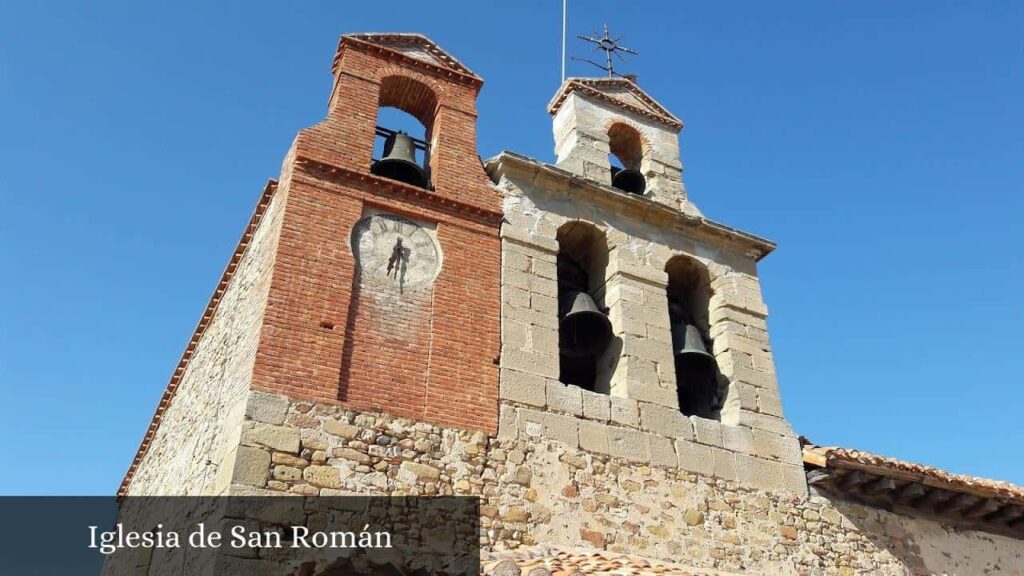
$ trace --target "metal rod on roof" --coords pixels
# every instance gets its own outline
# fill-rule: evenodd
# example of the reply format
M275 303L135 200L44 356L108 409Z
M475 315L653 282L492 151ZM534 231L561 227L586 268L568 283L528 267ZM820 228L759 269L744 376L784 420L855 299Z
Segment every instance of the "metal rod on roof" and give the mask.
M562 44L561 67L561 80L563 84L566 77L566 48L567 26L567 4L568 0L563 0L563 7L562 18L563 22L562 33Z

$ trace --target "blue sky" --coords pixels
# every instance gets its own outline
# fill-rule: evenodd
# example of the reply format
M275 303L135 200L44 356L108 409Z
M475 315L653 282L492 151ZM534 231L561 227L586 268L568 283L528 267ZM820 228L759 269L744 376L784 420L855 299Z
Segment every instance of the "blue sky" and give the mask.
M821 444L840 444L1024 485L1023 289L1024 139L1024 5L1017 2L704 3L642 0L623 11L621 2L574 0L570 7L570 32L591 33L607 21L626 44L642 53L629 63L641 86L686 122L682 143L688 191L708 217L775 240L780 246L760 267L785 409L796 430ZM384 10L369 2L5 2L0 8L0 216L0 442L8 471L0 476L0 494L110 494L124 473L171 373L267 179L275 176L295 132L323 116L331 84L329 68L339 34L362 31L420 31L430 36L487 80L479 100L479 150L487 158L505 148L552 161L551 126L544 108L560 82L560 2L390 2ZM585 65L569 62L570 75L590 75ZM572 41L569 52L585 56L589 48Z

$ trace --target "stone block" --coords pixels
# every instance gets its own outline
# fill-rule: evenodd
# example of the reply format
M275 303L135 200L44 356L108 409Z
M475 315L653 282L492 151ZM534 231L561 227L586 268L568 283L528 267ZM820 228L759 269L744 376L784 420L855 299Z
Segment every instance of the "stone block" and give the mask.
M255 423L253 427L245 431L245 444L265 446L281 452L298 453L299 449L299 433L297 429L261 423Z
M546 436L549 438L576 449L579 445L578 425L580 421L576 417L551 413L546 413Z
M665 342L644 338L628 337L623 339L624 346L623 353L626 355L653 362L674 362L671 345ZM668 325L668 315L666 306L662 324L661 319L657 320L650 320L643 318L646 325L651 326L658 325ZM645 311L650 309L644 308Z
M517 411L517 427L519 431L519 436L525 440L538 440L543 439L546 435L546 413L539 411L520 407Z
M237 447L233 468L232 483L261 487L265 485L268 478L271 455L266 451L256 448L244 446Z
M735 395L738 400L738 405L741 409L751 411L758 411L757 389L753 385L741 382L734 382L729 387L729 396Z
M753 369L760 372L768 372L775 373L774 361L772 353L768 351L760 351L762 352L755 353L751 355L751 360Z
M546 404L546 389L548 378L538 375L502 367L500 374L499 397L505 400L543 408ZM503 361L506 355L502 355Z
M530 308L530 292L525 288L506 284L501 287L501 300L503 304L514 307L524 309Z
M780 396L776 390L772 389L759 389L757 392L757 407L759 412L774 416L783 417L783 413Z
M693 428L690 420L677 409L644 402L639 402L641 429L674 439L678 438L688 440L693 440Z
M359 427L332 418L328 418L323 421L322 427L324 432L336 436L348 439L353 439L358 436L362 429Z
M530 348L533 352L553 356L558 354L559 339L558 330L539 326L532 326L528 332L528 337Z
M712 453L710 447L683 440L676 440L675 446L678 462L678 467L684 470L700 474L711 476L714 472L714 466Z
M503 250L502 257L502 272L506 275L513 273L529 273L530 262L528 256L510 248L507 250ZM509 284L503 282L504 287Z
M501 338L502 350L524 350L531 344L530 339L530 325L524 322L510 319L503 319L501 327L502 340Z
M809 491L805 469L802 465L785 465L782 472L783 489L804 497L808 496Z
M311 465L304 469L302 475L305 481L315 486L329 488L340 488L342 484L340 476L340 471L336 468L329 466Z
M246 418L255 421L275 425L280 425L284 423L288 408L288 400L286 397L253 390L249 395L246 407Z
M542 234L536 233L531 229L535 224L534 220L511 211L505 211L506 222L502 227L500 235L503 240L503 251L509 246L519 246L524 245L531 248L548 252L557 252L559 243L553 238L549 238Z
M715 337L715 351L736 350L752 355L762 353L767 351L765 345L749 338L744 335L727 331Z
M648 325L638 317L629 316L624 314L609 314L609 318L612 322L613 332L620 337L626 337L645 338Z
M769 431L780 435L789 436L795 436L791 427L787 421L781 418L769 415L741 410L732 414L723 414L723 423L744 426L751 428Z
M412 475L413 475L420 481L437 481L440 477L440 473L438 469L428 465L409 461L401 462L400 469Z
M557 441L574 448L579 446L578 418L571 416L539 411L526 408L520 408L517 413L519 437L526 439L549 439Z
M581 449L602 454L609 454L608 431L608 425L590 421L584 420L579 422L579 444Z
M797 465L802 463L802 451L797 438L790 436L785 436L759 429L753 429L752 433L755 451L755 455L760 458L775 460L789 464Z
M529 374L532 374L548 378L557 379L559 372L559 360L557 356L551 356L535 353L511 350L503 350L501 357L501 362L502 368L506 368Z
M695 439L697 443L719 447L723 446L722 424L718 421L708 419L695 416L691 416L690 420L693 426Z
M574 415L579 416L583 414L583 400L582 389L577 386L564 384L554 380L548 380L546 387L546 392L547 406L549 410L568 413Z
M746 427L723 424L721 427L723 439L723 447L734 452L738 452L748 454L755 454L753 437L751 429Z
M582 390L582 396L583 414L585 418L602 422L607 422L610 418L610 398L608 395L586 390Z
M732 383L746 383L756 387L773 390L777 390L777 378L774 372L766 372L755 370L752 366L732 366L728 373L723 368L723 373L728 375Z
M542 293L530 292L530 309L536 312L557 317L558 311L558 303L557 298Z
M609 426L607 430L608 436L609 454L635 462L650 462L649 442L644 433L631 429Z
M762 489L776 491L784 490L804 496L807 494L807 485L803 467L791 465L741 454L736 454L737 481Z
M518 437L517 412L513 406L502 403L499 410L498 432L497 436L499 440L513 440Z
M302 470L291 466L278 465L273 468L273 479L284 482L293 482L299 480L302 474Z
M735 455L733 452L720 448L711 447L713 466L713 472L715 477L725 480L731 481L735 481L737 477Z
M767 323L764 316L751 313L737 308L726 306L714 307L710 310L709 319L712 325L725 321L732 321L742 325L762 330L767 330Z
M557 279L557 268L555 256L553 254L550 259L542 258L543 254L538 254L533 263L533 271L537 276L553 280Z
M661 387L658 383L657 373L652 364L651 372L655 375L652 380L650 377L642 379L635 378L632 371L627 375L626 384L629 395L629 397L639 401L647 402L673 408L678 408L678 397L677 392L673 389Z
M678 466L678 459L675 450L674 444L672 439L654 434L648 434L649 449L651 461L653 465L670 467L674 468Z
M634 428L639 426L639 403L635 399L616 396L609 396L610 410L610 419L612 423Z
M712 310L723 307L731 307L752 315L764 317L768 316L768 309L762 300L748 297L744 294L727 294L717 292L710 298L709 305Z

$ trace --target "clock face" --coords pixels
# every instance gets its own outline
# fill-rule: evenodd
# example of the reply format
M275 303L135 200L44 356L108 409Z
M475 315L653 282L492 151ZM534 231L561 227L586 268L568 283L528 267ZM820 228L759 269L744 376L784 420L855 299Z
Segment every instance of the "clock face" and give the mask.
M439 250L430 232L418 224L399 216L387 214L376 214L362 218L353 229L352 246L363 282L402 293L428 287L436 277L439 266Z

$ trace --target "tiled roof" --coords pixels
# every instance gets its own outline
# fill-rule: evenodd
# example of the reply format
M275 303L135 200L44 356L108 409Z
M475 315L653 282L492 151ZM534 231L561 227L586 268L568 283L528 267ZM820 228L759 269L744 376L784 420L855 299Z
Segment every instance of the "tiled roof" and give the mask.
M1024 488L1008 482L952 473L932 466L909 462L854 449L838 447L821 447L808 444L804 446L805 462L809 459L814 463L824 460L829 465L834 466L841 465L864 466L881 471L888 470L899 476L911 475L929 485L947 489L957 489L980 496L1002 498L1024 503Z
M1024 488L1006 482L952 473L935 467L905 461L848 448L815 446L802 437L804 461L809 484L839 496L886 509L933 518L939 521L1024 539Z
M683 576L729 576L729 573L714 570L696 569L650 559L594 549L570 549L554 546L537 546L505 552L485 553L482 558L482 572L489 576L567 576L580 575L637 576L660 575Z

